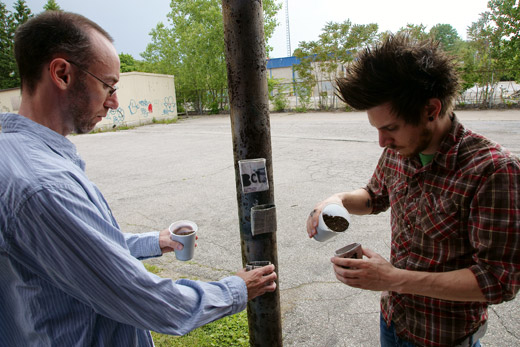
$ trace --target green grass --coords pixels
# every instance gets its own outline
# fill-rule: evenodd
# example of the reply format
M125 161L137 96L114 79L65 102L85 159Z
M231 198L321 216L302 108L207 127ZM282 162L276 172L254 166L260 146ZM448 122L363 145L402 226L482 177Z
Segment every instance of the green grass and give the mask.
M130 130L135 128L138 126L130 126L123 124L118 126L114 126L111 128L96 128L89 132L88 134L96 134L100 133L113 132L125 130ZM77 134L72 134L75 135Z
M157 275L158 274L161 272L161 269L158 267L157 266L146 263L143 263L146 269L150 272Z
M161 334L152 332L152 336L156 347L179 347L183 346L188 347L195 346L200 347L223 346L234 346L232 347L242 346L247 347L249 345L248 322L246 310L234 315L225 317L221 319L196 329L185 335L180 337Z
M177 118L167 118L161 119L159 120L154 117L153 116L152 123L155 124L170 124L175 123L177 122Z
M152 336L156 347L190 347L194 346L201 347L224 346L239 347L245 347L249 346L249 338L247 313L245 310L237 314L223 318L198 328L183 336L173 336L152 332ZM143 263L147 270L155 274L159 274L161 270L158 266Z

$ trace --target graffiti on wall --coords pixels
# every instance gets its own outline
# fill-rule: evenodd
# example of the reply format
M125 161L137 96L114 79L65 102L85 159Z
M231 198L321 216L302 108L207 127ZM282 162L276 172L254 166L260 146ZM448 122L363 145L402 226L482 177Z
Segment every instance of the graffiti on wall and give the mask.
M123 124L125 120L125 116L124 109L120 107L117 108L119 109L113 110L115 109L110 109L107 113L106 119L109 121L113 121L112 122L115 126Z
M147 99L138 101L131 99L128 108L130 112L131 115L134 115L139 114L140 116L147 117L149 116L149 114L153 113L153 108L152 103L146 100Z
M114 127L122 125L128 122L135 121L136 118L141 119L146 118L155 113L155 114L164 116L175 115L176 105L172 96L163 98L163 100L157 99L151 102L145 99L138 101L134 99L130 100L127 111L125 108L119 107L116 109L111 109L107 112L106 121Z
M176 110L176 106L173 96L168 96L162 101L158 99L151 102L145 99L143 100L137 101L134 99L130 100L128 108L130 115L136 115L141 116L145 118L154 113L154 111L159 112L162 108L162 115L174 115Z
M171 113L175 113L176 108L176 104L174 101L174 100L173 96L169 96L164 98L164 105L163 114L166 115L170 115Z

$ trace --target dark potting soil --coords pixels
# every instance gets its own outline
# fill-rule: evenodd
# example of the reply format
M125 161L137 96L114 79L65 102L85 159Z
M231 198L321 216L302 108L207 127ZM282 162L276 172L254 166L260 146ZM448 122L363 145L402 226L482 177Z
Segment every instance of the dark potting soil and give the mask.
M325 223L329 228L330 229L336 232L342 232L348 229L349 225L349 222L344 218L340 216L333 216L325 214L323 214L323 219Z

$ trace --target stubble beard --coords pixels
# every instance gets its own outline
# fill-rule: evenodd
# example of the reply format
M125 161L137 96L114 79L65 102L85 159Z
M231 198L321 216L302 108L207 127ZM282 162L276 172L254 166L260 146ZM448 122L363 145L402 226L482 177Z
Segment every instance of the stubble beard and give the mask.
M398 150L400 155L406 158L411 158L417 156L425 150L427 149L431 142L433 137L433 132L425 127L423 129L422 128L418 137L417 144L413 150L409 153L402 153L402 152Z
M75 86L73 87L69 96L69 116L72 122L73 127L72 131L77 134L84 134L93 130L96 124L94 120L95 116L91 114L90 103L91 99L85 83L81 80L77 80Z

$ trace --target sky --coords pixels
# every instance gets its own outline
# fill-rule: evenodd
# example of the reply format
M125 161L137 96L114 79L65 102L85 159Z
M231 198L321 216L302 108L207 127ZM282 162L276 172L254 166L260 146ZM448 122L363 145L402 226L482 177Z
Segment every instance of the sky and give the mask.
M316 41L327 22L341 23L349 19L354 24L378 23L380 32L388 30L394 32L408 24L425 25L427 31L436 24L450 24L455 28L461 38L466 39L467 27L478 20L480 13L487 11L487 0L292 0L288 0L291 51L296 50L300 41ZM138 60L150 41L149 33L160 22L169 24L166 16L170 9L170 0L55 0L63 10L79 13L98 23L113 36L117 52L130 54ZM284 4L277 17L279 25L269 43L274 50L268 55L272 58L287 57L285 0L276 0ZM33 13L40 13L48 0L25 0ZM1 0L11 12L16 0Z

